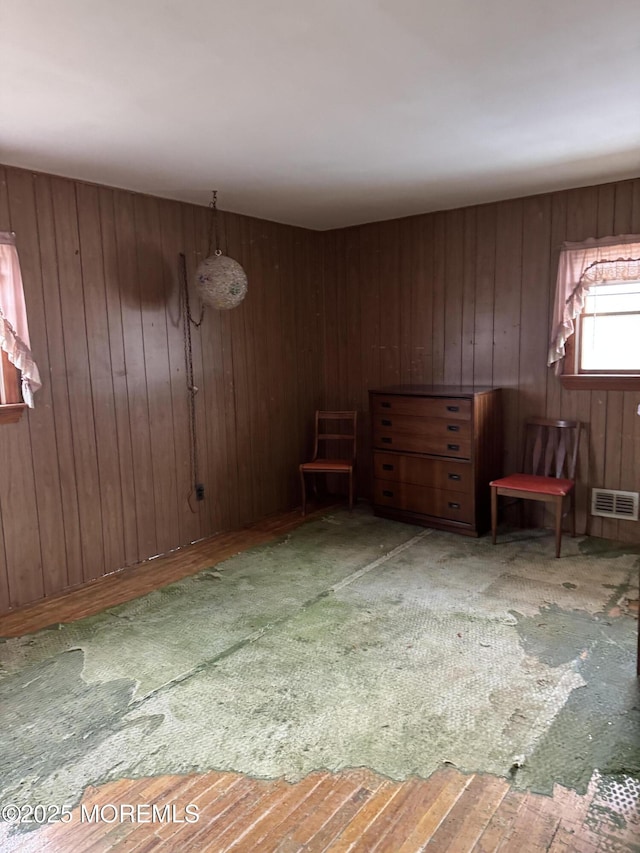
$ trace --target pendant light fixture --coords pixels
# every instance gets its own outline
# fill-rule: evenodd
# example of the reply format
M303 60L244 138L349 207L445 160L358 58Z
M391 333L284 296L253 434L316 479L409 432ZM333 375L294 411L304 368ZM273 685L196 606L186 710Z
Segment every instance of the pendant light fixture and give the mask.
M211 210L211 228L208 253L208 257L200 263L196 271L196 283L202 303L219 310L227 310L236 307L245 298L247 291L247 276L242 266L235 260L223 254L219 246L219 239L217 215L217 192L215 189L212 193L212 200L209 206Z

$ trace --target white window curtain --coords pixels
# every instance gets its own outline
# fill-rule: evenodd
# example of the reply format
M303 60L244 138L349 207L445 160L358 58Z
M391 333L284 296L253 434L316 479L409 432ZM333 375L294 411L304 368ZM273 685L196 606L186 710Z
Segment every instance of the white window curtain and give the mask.
M0 231L0 348L7 354L9 361L17 367L21 375L22 393L24 401L29 407L34 408L33 395L41 386L38 369L31 353L23 286L14 233Z
M548 358L548 366L555 365L556 372L560 373L566 342L575 332L574 319L581 313L590 285L596 282L630 280L638 278L640 271L640 235L623 235L603 238L590 238L583 242L564 242L560 255Z

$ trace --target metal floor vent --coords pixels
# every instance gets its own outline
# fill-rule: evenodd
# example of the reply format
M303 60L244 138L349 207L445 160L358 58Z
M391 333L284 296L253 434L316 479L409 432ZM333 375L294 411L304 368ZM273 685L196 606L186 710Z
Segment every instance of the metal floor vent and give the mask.
M639 494L635 492L603 489L592 489L591 514L597 516L638 521L639 516Z

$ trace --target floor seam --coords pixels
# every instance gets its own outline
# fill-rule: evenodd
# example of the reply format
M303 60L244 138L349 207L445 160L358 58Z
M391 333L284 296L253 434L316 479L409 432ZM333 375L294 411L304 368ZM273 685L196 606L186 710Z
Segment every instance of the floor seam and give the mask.
M149 700L162 694L174 686L189 680L249 645L256 642L271 631L287 623L299 615L302 611L306 610L346 587L416 544L434 531L430 529L424 529L420 533L354 572L341 581L320 592L313 597L305 601L296 609L258 629L207 660L203 661L195 667L171 679L138 699L134 700L127 708L127 713L139 709Z

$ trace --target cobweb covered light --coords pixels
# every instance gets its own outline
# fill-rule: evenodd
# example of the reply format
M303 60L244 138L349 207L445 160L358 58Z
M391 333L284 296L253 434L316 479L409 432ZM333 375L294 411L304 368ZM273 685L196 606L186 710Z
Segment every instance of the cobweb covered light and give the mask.
M242 302L247 293L247 276L242 266L235 260L218 251L201 262L196 271L196 280L202 302L216 309L223 310L232 309Z
M212 193L212 200L209 206L211 213L211 230L209 244L208 257L200 263L196 271L195 279L202 304L221 310L227 310L236 307L245 297L247 293L247 276L242 266L235 260L223 254L219 246L218 216L217 205L217 192L215 189Z

